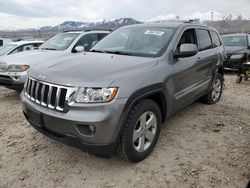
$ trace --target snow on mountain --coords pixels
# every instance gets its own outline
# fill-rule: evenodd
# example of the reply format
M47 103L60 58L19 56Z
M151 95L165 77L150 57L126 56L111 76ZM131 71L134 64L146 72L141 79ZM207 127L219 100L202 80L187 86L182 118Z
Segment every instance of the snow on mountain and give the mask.
M234 13L228 14L215 11L210 11L206 12L195 12L190 15L179 16L179 15L174 14L170 14L162 15L149 19L148 22L169 21L188 20L191 19L203 21L211 21L230 20L249 20L249 18L237 13Z

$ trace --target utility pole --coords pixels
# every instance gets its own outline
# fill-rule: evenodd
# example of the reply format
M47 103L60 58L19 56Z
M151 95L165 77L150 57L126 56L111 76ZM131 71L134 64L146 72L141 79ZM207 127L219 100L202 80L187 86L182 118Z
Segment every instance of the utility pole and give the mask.
M211 15L211 20L214 21L214 12L212 10Z

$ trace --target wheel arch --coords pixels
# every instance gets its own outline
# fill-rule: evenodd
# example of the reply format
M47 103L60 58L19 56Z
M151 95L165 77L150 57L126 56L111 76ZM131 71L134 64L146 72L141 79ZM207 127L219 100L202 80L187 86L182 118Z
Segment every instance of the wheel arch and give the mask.
M122 114L119 121L120 128L118 136L116 139L118 141L121 135L122 131L124 127L124 123L129 112L134 105L141 101L145 99L149 99L153 101L159 106L161 112L162 118L162 122L160 123L164 123L166 121L168 114L168 106L166 90L164 89L164 85L160 83L159 84L155 84L138 90L133 93L128 99L122 112Z

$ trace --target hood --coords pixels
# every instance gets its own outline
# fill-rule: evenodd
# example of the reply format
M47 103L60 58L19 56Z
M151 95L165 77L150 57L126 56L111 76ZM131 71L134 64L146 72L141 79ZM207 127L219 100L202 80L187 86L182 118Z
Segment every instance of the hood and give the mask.
M226 53L232 55L233 54L248 53L249 53L249 52L246 46L225 46Z
M122 75L126 74L129 72L136 72L141 70L148 69L154 66L157 62L157 58L151 58L130 56L120 55L107 54L88 52L89 53L78 54L62 57L54 61L49 61L39 65L33 66L29 71L29 75L39 80L39 76L46 77L44 81L47 82L67 86L75 86L79 87L83 86L88 87L107 87L116 79Z
M59 57L66 53L64 52L66 51L59 51L41 50L30 50L32 51L21 52L14 54L0 57L0 62L3 62L8 64L8 65L12 64L19 65L23 64L28 65L33 65L45 62L50 59Z

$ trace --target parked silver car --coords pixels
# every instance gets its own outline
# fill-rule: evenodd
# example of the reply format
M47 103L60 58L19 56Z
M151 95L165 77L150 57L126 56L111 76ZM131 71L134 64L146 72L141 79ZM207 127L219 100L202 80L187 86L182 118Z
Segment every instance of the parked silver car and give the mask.
M215 29L198 23L185 23L142 24L123 27L113 32L93 47L89 52L68 58L52 60L31 68L25 87L21 95L24 113L28 121L34 128L53 139L88 151L95 154L110 156L116 150L121 156L133 162L137 162L143 160L151 153L157 142L162 124L174 113L194 101L200 98L206 103L213 104L219 101L222 93L223 83L223 71L224 49L218 33Z
M38 50L28 52L24 52L0 58L0 84L8 88L16 90L22 90L24 84L27 76L27 71L31 66L42 63L46 62L53 59L59 59L63 56L70 56L73 54L80 52L87 51L96 43L104 37L110 33L110 31L98 30L94 30L92 31L77 31L60 33L51 38L41 45Z

